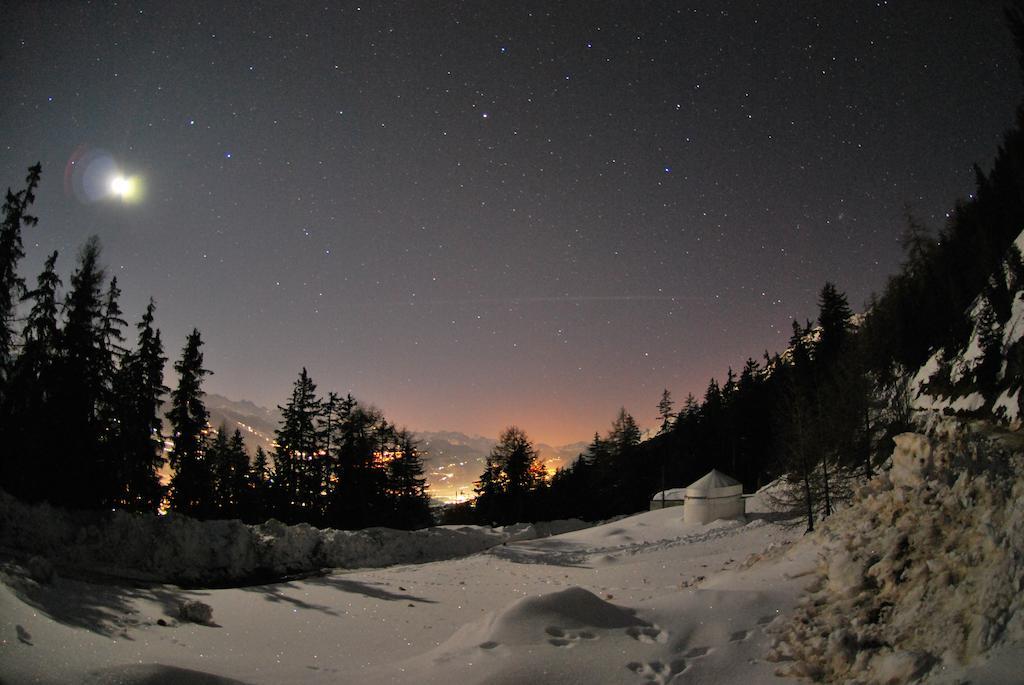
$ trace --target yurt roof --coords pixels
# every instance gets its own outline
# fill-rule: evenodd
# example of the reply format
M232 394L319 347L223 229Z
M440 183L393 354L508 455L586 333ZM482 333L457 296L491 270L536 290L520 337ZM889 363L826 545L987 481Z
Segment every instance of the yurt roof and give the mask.
M742 484L735 479L717 470L713 469L707 474L690 485L686 489L686 497L701 497L708 498L717 497L738 496L742 494Z
M685 496L686 488L672 488L664 491L664 498L667 500L679 501L683 500ZM662 497L662 491L654 494L651 498L652 501L660 501Z

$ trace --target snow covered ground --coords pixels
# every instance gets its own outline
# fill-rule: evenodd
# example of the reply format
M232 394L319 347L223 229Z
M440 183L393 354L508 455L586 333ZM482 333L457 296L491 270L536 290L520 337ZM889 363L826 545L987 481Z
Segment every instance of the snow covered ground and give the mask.
M763 661L770 639L765 630L793 607L815 564L814 547L790 545L801 530L779 525L755 497L749 522L716 522L703 527L683 524L679 507L641 514L596 527L547 538L501 544L484 553L447 561L341 572L261 586L186 591L170 585L141 586L58 577L38 583L11 565L0 590L0 680L5 683L308 683L524 683L588 683L669 682L683 672L687 682L772 682L775 665ZM180 621L178 605L189 598L212 606L212 626ZM745 569L744 561L767 550L767 559Z
M430 558L467 552L452 540L489 540L490 549L457 558L377 568L339 570L271 584L186 591L174 585L110 580L89 563L74 568L67 561L92 559L93 541L111 534L93 530L84 541L53 530L37 547L57 555L57 571L39 556L11 555L0 564L0 683L168 684L291 683L541 684L546 683L782 683L801 673L836 682L907 682L921 675L940 683L1018 683L1024 651L1024 610L1019 589L1024 580L1024 486L1021 436L1006 433L995 452L976 439L900 436L891 469L863 488L858 502L834 515L812 536L772 511L765 492L747 500L748 519L686 525L679 507L644 513L581 530L572 522L543 527L517 526L495 531L456 528L415 536L380 531L340 543L331 532L256 530L255 539L272 538L270 548L256 547L263 566L276 544L287 559L323 560L322 550L377 550L366 558L374 565L407 558L403 543L418 549L435 539ZM208 625L183 621L179 609L184 601L201 601L213 611ZM0 506L0 524L29 526L37 510L15 515ZM132 547L125 561L150 563ZM62 540L72 549L62 558L54 545ZM292 544L313 537L320 543Z

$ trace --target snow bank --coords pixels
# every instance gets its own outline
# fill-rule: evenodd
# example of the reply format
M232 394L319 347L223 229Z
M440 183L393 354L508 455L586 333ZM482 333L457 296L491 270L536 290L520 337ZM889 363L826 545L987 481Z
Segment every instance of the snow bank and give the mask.
M1018 591L1024 584L1024 473L1020 448L1011 456L979 438L947 436L940 439L914 434L897 436L892 468L865 487L859 502L830 518L819 535L822 553L816 580L793 618L781 628L769 658L790 663L779 672L831 682L901 683L921 678L940 666L954 668L971 661L1008 638L1018 640L1024 637L1024 596Z
M587 526L583 521L565 521L493 529L475 526L450 526L411 531L376 528L353 531L314 528L307 524L289 525L273 520L254 526L228 520L200 521L179 515L155 516L120 512L68 512L46 504L26 505L0 490L0 545L26 554L43 556L61 567L73 567L123 577L196 586L234 584L318 571L325 567L366 568L449 559L480 552L511 539L526 540Z

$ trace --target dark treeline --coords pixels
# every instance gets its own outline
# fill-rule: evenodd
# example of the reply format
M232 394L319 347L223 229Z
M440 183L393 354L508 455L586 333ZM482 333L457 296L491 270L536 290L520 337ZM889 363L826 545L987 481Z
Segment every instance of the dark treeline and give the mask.
M58 255L51 253L31 290L17 273L17 264L23 256L22 229L38 223L29 213L42 172L38 164L31 168L23 190L6 194L0 236L0 487L24 500L83 509L120 509L154 513L162 507L198 518L237 518L258 523L270 517L352 529L375 525L417 529L431 522L420 451L410 434L389 424L378 410L362 406L352 396L318 398L315 386L304 368L285 407L272 455L258 449L254 460L249 458L241 431L211 430L203 400L204 367L200 332L191 332L174 367L179 380L173 391L162 384L166 359L160 333L154 326L155 305L151 300L129 341L120 305L117 278L107 279L101 266L99 242L93 237L82 248L65 294L56 268ZM166 460L161 411L168 398L171 449ZM160 478L167 461L172 475L167 485Z
M158 409L161 395L164 358L160 334L152 327L154 307L152 301L137 326L132 345L126 341L116 277L107 282L99 263L99 243L91 238L82 248L65 297L59 296L62 282L56 271L57 253L49 256L31 291L17 274L17 261L23 256L21 228L37 223L28 213L42 172L38 164L30 169L24 190L7 193L0 229L0 446L0 482L8 491L30 501L46 500L75 507L155 510L163 497L157 470L162 463ZM18 311L26 309L28 314L19 322Z

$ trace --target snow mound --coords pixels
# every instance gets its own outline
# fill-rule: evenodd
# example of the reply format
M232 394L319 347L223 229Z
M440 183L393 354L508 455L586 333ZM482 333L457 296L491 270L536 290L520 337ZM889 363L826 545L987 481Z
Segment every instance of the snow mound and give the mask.
M123 512L70 512L44 504L26 505L0 490L0 546L48 559L59 568L78 568L119 577L194 586L239 584L319 571L324 568L366 568L444 560L481 552L511 539L528 540L586 526L585 522L574 520L494 529L476 526L449 526L410 531L376 528L353 531L319 529L307 524L287 525L275 520L253 526L234 520L199 521L182 515L153 516Z
M891 472L881 474L865 488L860 501L830 518L820 533L822 557L815 582L793 618L781 628L769 659L790 662L780 673L830 682L906 682L924 677L938 665L949 668L968 663L999 644L1024 637L1024 598L1018 589L1024 586L1024 457L1019 448L1009 453L980 437L963 435L934 438L906 433L897 437Z
M468 624L455 633L441 648L442 652L457 651L467 647L486 645L485 649L492 649L500 645L515 645L540 644L553 638L563 637L566 631L577 631L589 629L603 630L650 625L635 616L633 611L612 604L582 588L574 586L561 591L521 599L481 620Z
M550 625L554 624L567 628L575 629L589 627L605 629L624 628L635 625L644 625L643 621L637 619L632 611L615 605L601 599L590 591L574 586L561 591L534 597L528 597L518 601L498 614L492 622L488 637L506 642L522 642L518 637L525 628L533 635L532 627L538 624Z

